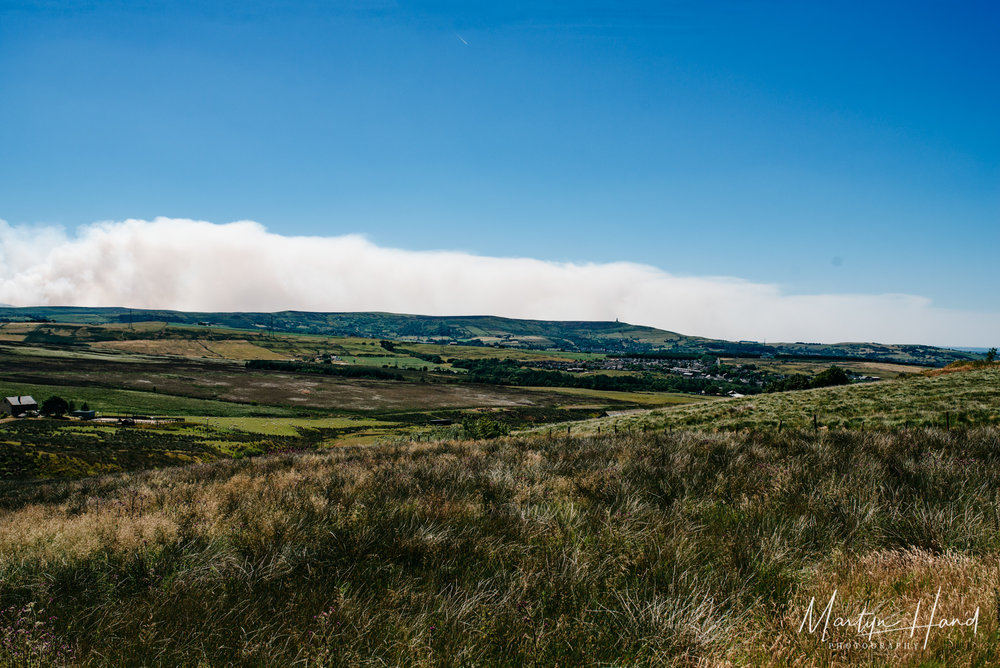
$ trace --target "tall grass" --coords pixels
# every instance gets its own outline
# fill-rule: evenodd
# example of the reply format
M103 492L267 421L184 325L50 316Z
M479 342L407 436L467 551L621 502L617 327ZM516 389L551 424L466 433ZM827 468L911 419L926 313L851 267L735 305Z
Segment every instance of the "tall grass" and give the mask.
M1000 430L985 428L954 431L686 433L402 444L254 458L60 483L5 486L0 501L0 611L0 638L16 633L24 609L44 622L25 643L38 655L49 642L61 652L45 659L77 665L504 665L833 665L856 662L988 665L996 661L1000 542ZM811 596L824 601L836 587L840 599L906 609L930 596L942 585L941 611L957 614L981 605L979 633L957 628L933 634L927 646L880 653L862 649L834 650L797 629ZM0 645L0 666L19 659Z
M749 429L805 429L817 426L838 429L885 429L988 425L1000 422L1000 368L994 367L941 375L908 375L891 381L760 395L712 401L701 404L657 409L643 414L586 421L573 426L573 432L577 434L658 429L742 430Z

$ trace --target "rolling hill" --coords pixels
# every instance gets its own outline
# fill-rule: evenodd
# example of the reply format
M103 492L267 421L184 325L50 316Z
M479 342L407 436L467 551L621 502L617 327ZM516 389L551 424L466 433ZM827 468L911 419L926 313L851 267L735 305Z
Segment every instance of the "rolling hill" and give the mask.
M869 343L779 343L765 344L749 341L733 342L685 335L650 327L619 322L522 320L492 316L431 316L367 312L353 313L324 313L299 311L228 313L111 308L55 307L0 308L0 322L44 321L85 324L123 324L149 321L255 331L273 331L414 341L536 349L548 349L615 354L705 354L746 357L786 357L828 359L860 359L929 366L942 366L958 360L978 359L979 355L931 346Z

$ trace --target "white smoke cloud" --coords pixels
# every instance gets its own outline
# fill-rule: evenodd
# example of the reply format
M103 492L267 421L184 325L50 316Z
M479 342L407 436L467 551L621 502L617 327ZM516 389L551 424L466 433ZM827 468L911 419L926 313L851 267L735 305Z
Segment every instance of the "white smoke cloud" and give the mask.
M498 258L443 251L411 251L379 247L361 236L291 237L268 232L261 224L248 221L220 224L182 219L158 218L152 221L103 222L81 227L72 238L58 227L12 226L0 219L0 301L15 305L121 306L213 311L257 310L381 311L435 315L491 314L518 318L627 321L695 335L732 339L834 341L872 341L987 346L1000 328L1000 314L941 309L919 296L893 294L871 295L786 295L777 286L724 277L681 277L650 266L624 262L601 264L557 263L525 258Z

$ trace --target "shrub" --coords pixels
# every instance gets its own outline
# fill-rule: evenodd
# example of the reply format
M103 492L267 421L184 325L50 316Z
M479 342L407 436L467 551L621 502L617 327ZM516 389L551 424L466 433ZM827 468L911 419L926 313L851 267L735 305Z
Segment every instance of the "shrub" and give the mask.
M509 426L502 422L494 419L488 416L481 416L474 418L466 418L462 424L464 437L470 439L489 439L496 438L507 435L510 431Z

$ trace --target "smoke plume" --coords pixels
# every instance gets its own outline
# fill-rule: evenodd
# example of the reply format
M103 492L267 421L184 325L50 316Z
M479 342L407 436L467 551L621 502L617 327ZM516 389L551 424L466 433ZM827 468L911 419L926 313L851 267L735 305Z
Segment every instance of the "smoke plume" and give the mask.
M776 286L732 278L675 276L655 267L625 262L598 264L557 263L527 258L496 258L449 251L412 251L380 247L360 236L304 237L278 235L251 221L218 224L181 218L96 223L79 228L73 236L56 227L10 225L0 219L0 301L18 306L47 305L119 306L208 311L273 311L289 309L319 311L381 311L435 315L491 314L518 318L623 321L708 337L778 341L871 341L967 345L985 345L1000 327L1000 314L941 309L919 296L893 294L787 295Z

